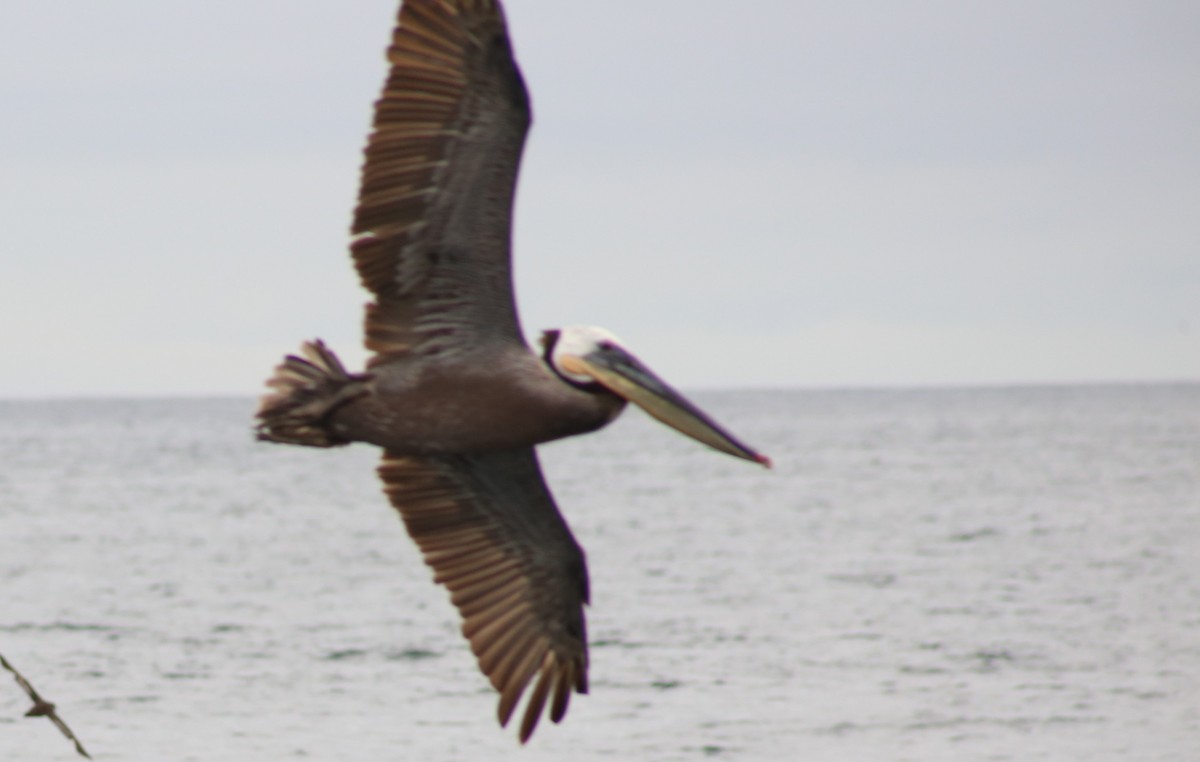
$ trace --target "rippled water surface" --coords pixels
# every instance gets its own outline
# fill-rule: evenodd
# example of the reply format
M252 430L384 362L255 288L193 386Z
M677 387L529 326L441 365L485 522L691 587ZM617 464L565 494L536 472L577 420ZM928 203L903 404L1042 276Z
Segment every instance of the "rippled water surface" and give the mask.
M249 435L250 400L0 401L0 651L58 706L97 760L965 760L1195 760L1200 751L1200 385L953 390L733 392L696 395L699 402L777 462L773 472L708 451L631 411L605 432L542 448L548 480L588 556L593 586L591 696L576 697L563 725L544 724L526 748L495 724L495 696L474 665L444 591L437 588L376 484L371 447L316 451L254 443ZM0 673L0 760L66 760L74 753L48 722L21 718L28 704L17 688Z

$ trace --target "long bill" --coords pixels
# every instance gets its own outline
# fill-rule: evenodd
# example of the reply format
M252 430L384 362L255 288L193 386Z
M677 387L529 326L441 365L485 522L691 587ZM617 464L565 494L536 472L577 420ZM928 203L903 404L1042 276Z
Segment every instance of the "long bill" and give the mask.
M572 372L588 376L619 396L637 405L655 418L682 433L719 451L770 467L770 459L743 443L660 378L633 355L614 343L603 347L582 356L568 355L562 359L564 367Z

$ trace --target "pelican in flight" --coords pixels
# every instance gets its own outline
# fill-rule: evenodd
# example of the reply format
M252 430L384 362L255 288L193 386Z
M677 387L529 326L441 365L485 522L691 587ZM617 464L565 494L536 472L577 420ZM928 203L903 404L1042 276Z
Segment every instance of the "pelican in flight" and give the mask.
M769 466L769 460L734 437L649 370L608 331L588 326L544 331L538 352L525 345L514 301L510 260L512 207L518 167L531 116L529 98L510 46L501 5L495 0L405 0L388 51L390 71L375 110L352 229L351 254L362 283L375 297L365 310L365 345L372 353L364 373L350 373L321 341L309 342L278 366L257 414L260 440L322 448L367 441L384 449L379 474L386 494L463 619L462 630L484 673L499 693L498 720L505 726L528 685L532 684L519 735L528 740L548 702L552 721L563 719L571 692L587 693L588 654L583 607L589 596L585 559L545 484L534 449L538 444L599 429L615 419L627 402L718 451Z

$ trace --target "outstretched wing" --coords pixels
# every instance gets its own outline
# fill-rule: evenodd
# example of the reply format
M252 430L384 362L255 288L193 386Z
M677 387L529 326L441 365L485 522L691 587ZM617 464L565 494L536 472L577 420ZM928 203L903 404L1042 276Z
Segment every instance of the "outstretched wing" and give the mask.
M518 166L530 118L528 96L512 54L501 7L495 0L405 0L388 54L392 66L382 95L376 106L352 231L357 237L350 248L361 280L377 301L366 310L365 341L373 366L409 354L433 356L452 354L487 341L522 341L513 294L510 266L511 214Z
M85 749L79 740L66 724L57 714L53 712L48 715L51 720L65 737L69 740L73 742L77 753L86 758L91 759L90 755Z
M0 666L12 673L16 682L34 703L36 706L45 702L24 676L20 673L0 654Z
M500 695L498 714L501 725L506 725L520 697L536 675L538 679L526 706L520 733L522 743L531 736L548 698L552 696L550 716L557 723L565 715L571 691L587 693L587 650L583 606L589 598L584 556L554 504L532 448L477 456L413 457L386 452L379 470L388 495L435 574L434 581L446 585L464 620L462 629L482 669Z

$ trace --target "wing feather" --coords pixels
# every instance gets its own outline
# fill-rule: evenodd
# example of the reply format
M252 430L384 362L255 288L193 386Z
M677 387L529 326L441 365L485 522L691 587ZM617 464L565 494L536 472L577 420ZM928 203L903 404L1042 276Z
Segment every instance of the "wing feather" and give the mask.
M481 669L499 693L498 716L504 726L534 676L538 679L523 716L520 733L523 742L530 737L550 696L552 720L563 718L571 690L586 693L587 651L583 607L589 598L585 559L547 490L533 449L470 456L416 457L386 451L379 470L387 496L397 509L439 583L446 585L463 619L462 632L469 642Z
M365 317L365 342L375 366L404 356L438 356L471 349L485 341L522 341L513 295L510 262L511 214L518 165L530 118L527 93L511 51L501 7L495 0L406 0L402 5L388 55L391 66L381 98L376 104L373 131L368 141L352 232L357 236L350 249L363 285L376 296Z

